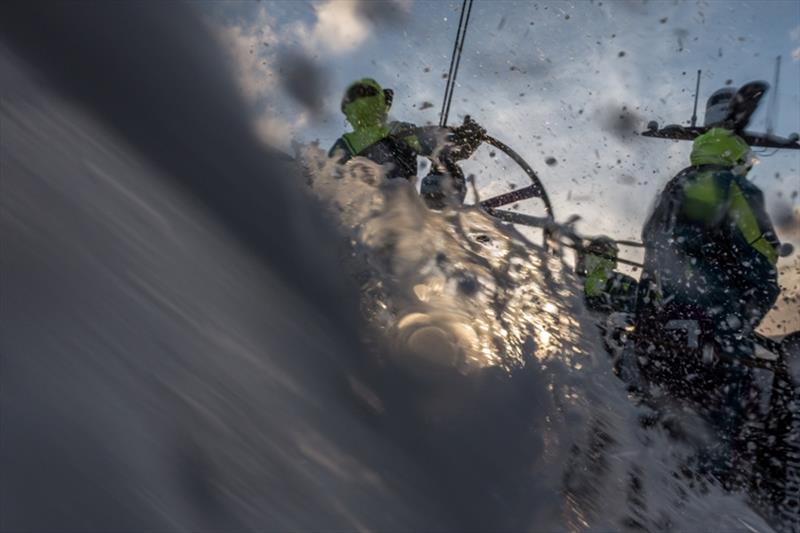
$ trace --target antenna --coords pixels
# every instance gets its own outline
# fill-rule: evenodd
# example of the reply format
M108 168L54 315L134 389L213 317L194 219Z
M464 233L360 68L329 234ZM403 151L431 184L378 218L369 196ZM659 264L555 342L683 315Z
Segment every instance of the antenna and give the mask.
M700 78L701 74L701 70L697 70L697 76L696 89L694 103L693 114L691 118L691 127L696 127L697 114L696 116L699 94Z
M776 58L774 81L772 92L770 96L770 100L767 118L766 130L768 135L772 135L774 130L774 125L773 123L777 115L778 101L777 97L780 69L781 57L779 54Z

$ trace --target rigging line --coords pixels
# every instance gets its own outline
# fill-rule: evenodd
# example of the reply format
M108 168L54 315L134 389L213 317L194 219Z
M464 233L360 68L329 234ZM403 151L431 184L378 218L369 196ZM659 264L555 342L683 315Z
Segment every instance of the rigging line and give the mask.
M452 99L456 84L456 79L460 64L461 57L466 34L472 8L473 0L468 0L468 6L460 41L451 83L450 97L447 103L447 108L444 114L444 126L446 126L449 114L450 106L452 102Z
M472 7L473 3L473 0L468 0L468 6L461 37L452 79L450 97L447 103L447 108L444 114L444 124L445 126L449 115L450 106L452 102L452 96L455 89L456 79L460 63L464 43Z
M634 247L638 247L642 248L646 246L642 243L637 241L625 240L614 240L614 242L620 245L625 246Z
M457 32L448 72L444 98L440 115L440 120L439 124L442 128L446 123L445 112L450 93L450 89L454 66L460 37L463 24L463 21L466 10L466 4L468 0L463 0L460 16L457 28Z
M449 116L449 112L455 87L455 82L460 63L460 59L471 12L472 4L472 0L464 0L462 7L462 11L452 57L451 60L451 70L448 76L448 82L446 87L445 98L443 104L442 113L440 117L440 127L445 127Z
M459 54L459 45L463 39L464 22L468 12L467 5L471 0L463 0L461 13L452 55L451 60L450 68L448 73L444 100L442 106L442 111L440 117L440 127L445 127L448 119L448 112L454 89L454 79L457 68L457 58Z

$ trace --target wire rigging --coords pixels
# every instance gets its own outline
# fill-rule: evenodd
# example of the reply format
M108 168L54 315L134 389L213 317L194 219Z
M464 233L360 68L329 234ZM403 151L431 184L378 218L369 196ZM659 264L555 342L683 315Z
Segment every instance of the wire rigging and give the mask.
M439 124L440 127L445 127L447 123L457 74L459 68L461 56L472 7L473 0L463 0L456 37L447 78L446 87Z
M440 116L439 126L442 127L446 124L445 112L450 94L450 85L453 75L453 71L460 37L463 24L463 20L465 13L465 5L467 0L463 0L463 2L457 29L457 33L449 67L446 84L445 93Z

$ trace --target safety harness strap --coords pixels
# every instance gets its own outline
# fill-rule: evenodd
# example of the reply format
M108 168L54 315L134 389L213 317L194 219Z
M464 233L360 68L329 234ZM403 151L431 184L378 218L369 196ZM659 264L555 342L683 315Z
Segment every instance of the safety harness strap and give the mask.
M740 188L735 183L731 185L731 198L730 213L738 228L748 243L752 247L760 253L773 265L777 263L778 255L777 250L769 243L759 225L757 219Z

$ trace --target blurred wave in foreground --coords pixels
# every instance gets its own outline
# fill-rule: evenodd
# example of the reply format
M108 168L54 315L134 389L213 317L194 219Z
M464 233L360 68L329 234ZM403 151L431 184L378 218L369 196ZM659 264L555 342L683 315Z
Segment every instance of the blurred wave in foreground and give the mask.
M344 169L332 166L315 146L303 149L301 169L257 142L212 38L193 12L183 4L19 4L5 4L0 21L0 142L1 346L0 530L167 531L429 530L767 529L740 499L708 485L701 491L677 473L690 452L657 428L645 430L615 376L590 318L584 316L573 279L560 259L474 209L437 213L426 210L407 183L381 181L381 170L365 162Z

